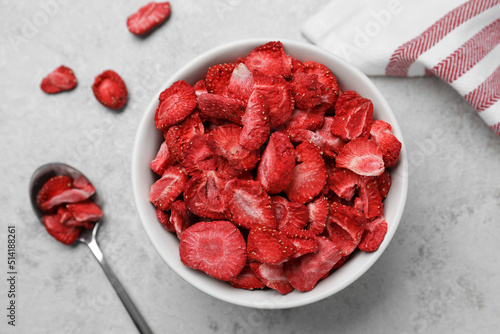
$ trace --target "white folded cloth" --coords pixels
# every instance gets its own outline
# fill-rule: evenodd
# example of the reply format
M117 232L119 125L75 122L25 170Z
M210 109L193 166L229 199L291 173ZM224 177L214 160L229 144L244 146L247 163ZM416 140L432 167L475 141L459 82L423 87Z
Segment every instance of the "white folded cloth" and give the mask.
M439 76L457 90L477 111L481 118L500 136L500 7L499 0L437 0L364 0L358 1L332 0L326 7L305 22L302 28L303 35L313 43L345 59L368 75L412 76L433 75Z

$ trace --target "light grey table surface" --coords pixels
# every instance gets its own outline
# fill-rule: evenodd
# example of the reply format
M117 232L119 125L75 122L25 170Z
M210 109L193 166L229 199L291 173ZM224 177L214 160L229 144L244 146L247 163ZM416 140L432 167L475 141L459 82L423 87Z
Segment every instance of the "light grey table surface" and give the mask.
M284 310L256 310L232 305L213 298L186 283L164 263L150 243L142 227L134 206L131 183L131 156L136 129L145 108L163 82L179 68L199 54L223 43L253 37L306 41L300 32L301 24L329 1L263 1L221 0L211 1L173 0L171 20L145 39L129 34L125 24L126 17L142 5L143 1L87 1L73 2L65 0L13 1L1 0L0 5L0 185L0 251L0 333L136 333L136 329L89 250L82 244L69 248L52 239L34 217L28 199L28 179L39 165L53 161L67 162L84 171L95 184L104 201L103 206L107 217L99 232L99 243L109 263L156 333L498 333L500 314L500 273L498 241L500 237L500 141L455 91L437 78L372 78L393 109L403 132L410 164L408 200L401 224L392 242L375 265L357 281L336 295L308 306ZM127 107L121 112L110 111L96 102L90 88L95 76L110 67L121 75L129 88L130 97ZM7 225L15 225L17 238L16 327L8 326ZM78 87L71 92L50 96L39 90L40 79L62 63L74 69L79 80Z

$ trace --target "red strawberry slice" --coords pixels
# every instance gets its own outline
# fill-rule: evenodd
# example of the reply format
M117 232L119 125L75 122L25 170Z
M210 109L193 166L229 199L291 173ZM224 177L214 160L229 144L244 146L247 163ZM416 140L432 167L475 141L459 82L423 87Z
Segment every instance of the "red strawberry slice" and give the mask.
M333 123L333 117L324 117L324 123L320 128L315 131L316 134L320 136L325 140L326 144L324 150L325 154L331 157L336 156L341 150L345 143L340 137L336 136L331 133L331 127Z
M244 63L239 63L233 70L228 84L225 92L229 97L236 98L245 102L248 100L254 88L255 81L252 72L248 70Z
M235 278L243 269L247 261L246 248L245 241L240 231L231 223L227 221L211 221L207 222L199 222L189 227L182 233L180 241L179 252L182 263L191 268L203 271L210 276L223 281L229 281Z
M150 32L159 26L166 21L169 16L171 11L171 7L169 2L158 3L156 2L151 2L140 8L137 12L136 12L127 18L127 24L128 30L132 33L136 35L144 35Z
M160 179L158 180L151 186L149 198L150 202L158 209L164 210L168 210L170 206L183 191L187 182L187 174L179 165L175 165L168 168Z
M386 198L390 189L392 183L391 178L391 174L386 169L382 174L377 177L377 183L378 189L382 198L382 199Z
M335 243L324 237L317 237L319 249L316 253L310 253L298 258L292 259L285 263L285 273L293 287L299 291L304 292L312 290L317 285L318 281L327 275L333 267L342 257L340 250Z
M206 73L205 84L208 93L223 95L225 92L230 82L235 65L234 63L225 63L211 66Z
M95 193L95 188L83 177L73 182L71 178L62 175L58 175L48 180L44 185L37 196L37 204L44 213L50 212L60 204L69 203L76 203L87 199ZM79 188L75 187L76 184Z
M263 263L276 264L280 264L285 262L291 258L295 254L296 250L295 246L292 243L283 233L277 230L263 227L263 228L258 227L251 230L248 235L247 244L247 249L248 259L251 261L255 261Z
M281 77L272 77L265 75L258 71L255 71L253 75L255 79L254 89L258 91L263 96L265 103L269 110L269 118L272 128L276 129L285 124L291 115L294 108L294 101L290 85L286 80Z
M115 72L112 70L106 70L95 78L92 88L94 95L99 102L103 105L111 109L118 110L122 108L125 104L127 102L128 92L125 84L121 77Z
M373 252L377 250L384 239L388 226L385 217L381 216L366 223L365 226L365 231L363 235L360 243L358 246L360 250L367 252Z
M235 277L228 282L233 286L233 287L243 289L249 290L262 289L266 286L264 283L256 274L251 268L249 264L246 264L242 271Z
M340 96L335 105L335 114L331 130L332 134L340 137L345 140L351 140L360 137L368 137L370 130L373 117L373 104L369 99L363 98L353 91L346 91Z
M44 79L43 79L40 86L42 90L46 93L51 94L59 93L59 92L71 90L77 86L77 80L73 71L69 68L63 65L50 72Z
M363 138L357 138L347 143L343 148L336 159L337 167L349 169L359 175L368 176L377 176L383 173L384 167L383 155L379 146L370 140Z
M174 157L170 152L167 144L165 140L161 145L154 160L151 161L150 166L151 170L157 174L162 175L167 168L171 166L175 163L175 159Z
M291 83L293 96L296 103L296 108L303 110L307 110L312 108L317 105L320 100L321 96L321 88L318 79L317 75L313 74L308 74L304 72L300 72L295 74Z
M71 226L67 226L61 222L61 216L57 214L46 215L41 219L48 233L57 240L62 243L68 245L73 244L79 237L82 228Z
M335 202L330 203L330 211L327 223L327 231L331 240L335 242L341 251L343 256L348 255L354 251L358 245L360 241L364 231L365 218L362 213L352 207Z
M327 222L327 218L329 213L329 205L328 201L325 196L321 195L312 201L307 204L308 214L308 225L307 230L311 232L316 235L323 233Z
M207 144L213 153L227 160L230 166L241 173L245 171L252 170L257 165L259 158L259 151L256 150L252 151L248 150L239 144L242 129L238 126L233 124L220 126L208 134L209 138Z
M278 291L281 295L285 295L293 291L293 288L289 282L285 274L283 264L273 264L253 262L250 263L250 267L258 278L262 281L264 285L270 288Z
M391 129L391 125L381 120L377 120L373 122L370 132L370 139L380 146L383 153L384 163L386 167L391 167L395 165L399 158L400 153L402 145L400 141L393 135Z
M187 119L180 123L169 128L165 133L165 140L167 143L169 151L173 156L177 162L184 165L185 152L184 152L186 148L189 144L194 136L199 135L204 133L205 131L203 124L198 113L194 111Z
M227 120L238 125L242 125L242 118L245 112L246 104L241 100L216 94L205 93L200 95L198 98L198 105L202 114L206 117L211 118Z
M221 219L225 218L226 203L225 190L224 191L228 179L222 177L219 173L212 171L205 173L201 173L194 176L188 181L184 190L184 200L189 210L198 216L206 218L217 219Z
M308 218L308 211L306 206L300 203L293 202L289 202L286 198L279 196L273 196L271 199L273 203L275 210L278 223L277 229L281 231L290 230L302 230L306 226Z
M369 220L370 220L383 214L383 206L382 197L378 188L377 180L374 178L363 177L361 179L359 193L359 198L362 204L364 216Z
M159 103L155 115L155 125L160 130L165 130L171 126L181 122L187 118L194 110L197 104L196 95L193 87L183 80L175 82L161 93L159 97Z
M197 174L204 173L209 171L213 171L217 169L217 163L215 158L211 150L207 147L208 138L208 134L201 134L193 136L187 145L184 150L184 166L189 174L189 175L193 176Z
M348 201L352 199L355 193L356 188L360 183L360 176L352 171L348 169L342 168L333 168L329 171L328 180L328 185L331 190L337 195L342 198Z
M201 94L206 93L208 92L206 87L205 80L202 79L197 82L196 83L193 87L193 88L195 91L196 98L198 99L198 98Z
M256 181L233 179L226 184L225 191L227 198L227 208L226 212L231 221L236 225L249 229L261 227L274 229L278 226L273 205L269 196L264 190L261 184Z
M86 200L76 203L71 203L66 205L66 208L76 221L81 222L96 222L100 220L104 215L99 206L90 200Z
M175 228L171 222L170 221L170 216L168 212L160 209L156 209L156 216L161 225L168 231L171 232L175 232Z
M298 109L294 109L290 117L286 123L283 132L289 135L293 135L296 130L300 130L302 129L314 131L322 127L324 123L325 108L321 107L316 107L305 111Z
M261 160L257 170L257 179L263 186L266 191L270 194L277 194L284 190L292 179L295 163L295 151L292 144L286 135L280 132L275 132L271 135L267 145L262 154Z
M284 51L282 43L278 41L273 42L269 42L263 45L259 46L252 50L244 60L245 64L250 71L258 70L268 76L281 76L286 79L291 76L291 60Z
M270 132L269 114L269 110L263 97L256 89L249 98L245 114L242 119L243 126L239 140L240 145L251 151L257 150L268 140Z
M317 75L321 88L320 103L324 108L330 108L336 101L339 95L340 91L336 78L330 70L323 64L312 61L305 61L303 65L304 72L308 74L313 74Z
M295 247L296 251L293 257L295 258L300 257L306 254L317 252L319 247L318 242L316 236L313 232L299 229L290 228L283 231L283 232L292 243Z
M192 225L196 222L196 218L194 214L190 211L189 211L185 202L181 200L176 200L178 201L173 202L170 208L171 212L170 218L169 225L172 226L174 231L180 240L182 234L188 227Z
M307 203L317 196L322 190L326 183L327 177L325 163L318 148L313 143L305 142L296 147L296 159L297 163L295 167L291 181L284 190L290 201L302 203Z

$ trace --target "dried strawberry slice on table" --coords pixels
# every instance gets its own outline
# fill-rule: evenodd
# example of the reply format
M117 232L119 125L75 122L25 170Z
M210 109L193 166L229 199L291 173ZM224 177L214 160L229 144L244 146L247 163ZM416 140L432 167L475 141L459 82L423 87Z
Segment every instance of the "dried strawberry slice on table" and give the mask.
M128 30L132 33L136 35L143 35L151 31L155 28L162 24L169 16L171 11L171 7L169 2L158 3L156 2L151 2L140 8L137 12L128 17L127 22Z
M383 173L384 169L383 153L379 146L375 143L365 138L358 138L349 142L343 147L336 160L337 167L350 169L350 170L359 175L368 176L377 176Z
M121 77L117 73L112 70L106 70L95 78L94 83L92 87L93 92L97 100L103 105L111 109L118 110L122 108L125 104L127 102L128 92L125 84Z
M326 183L327 177L325 163L318 148L310 142L305 142L296 147L296 159L297 163L294 169L292 179L284 191L291 201L302 203L307 203L317 196L322 190Z
M155 113L155 125L160 130L164 130L186 119L196 108L196 96L194 88L185 81L183 79L175 82L161 93L159 97L159 104Z
M246 248L246 243L240 231L231 223L227 221L212 221L208 222L199 222L189 227L182 233L180 241L179 252L182 263L191 268L201 270L210 276L223 281L228 281L236 277L243 269L247 261Z
M333 267L342 257L340 250L333 241L330 240L325 237L317 237L319 249L316 253L310 253L298 258L292 259L285 263L285 273L288 278L291 285L299 291L304 292L312 290L320 279L327 275Z
M258 278L268 287L272 289L277 290L280 294L285 295L293 291L293 288L285 274L283 264L271 264L265 263L254 262L250 263L250 267Z
M274 208L271 200L269 196L264 190L259 182L247 180L232 179L226 184L225 191L227 198L227 208L226 213L230 220L236 225L250 230L259 227L275 229L277 226L277 222Z
M187 182L187 174L184 169L176 165L175 165L168 168L159 180L158 180L151 186L149 198L151 203L158 209L167 210L171 207L170 206L183 191Z
M63 65L50 72L42 81L40 87L45 93L52 94L70 90L76 87L77 83L77 80L74 74L73 70Z

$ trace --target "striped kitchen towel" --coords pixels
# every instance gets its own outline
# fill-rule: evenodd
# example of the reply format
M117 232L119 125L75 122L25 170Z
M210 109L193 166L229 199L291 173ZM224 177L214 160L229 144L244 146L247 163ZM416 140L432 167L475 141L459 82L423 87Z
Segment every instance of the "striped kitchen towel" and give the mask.
M453 87L476 109L478 113L496 134L500 136L500 7L499 0L446 0L442 1L430 0L411 1L407 0L367 0L357 1L333 0L325 8L305 22L303 29L303 35L313 43L345 59L368 75L412 76L431 75L439 76Z

